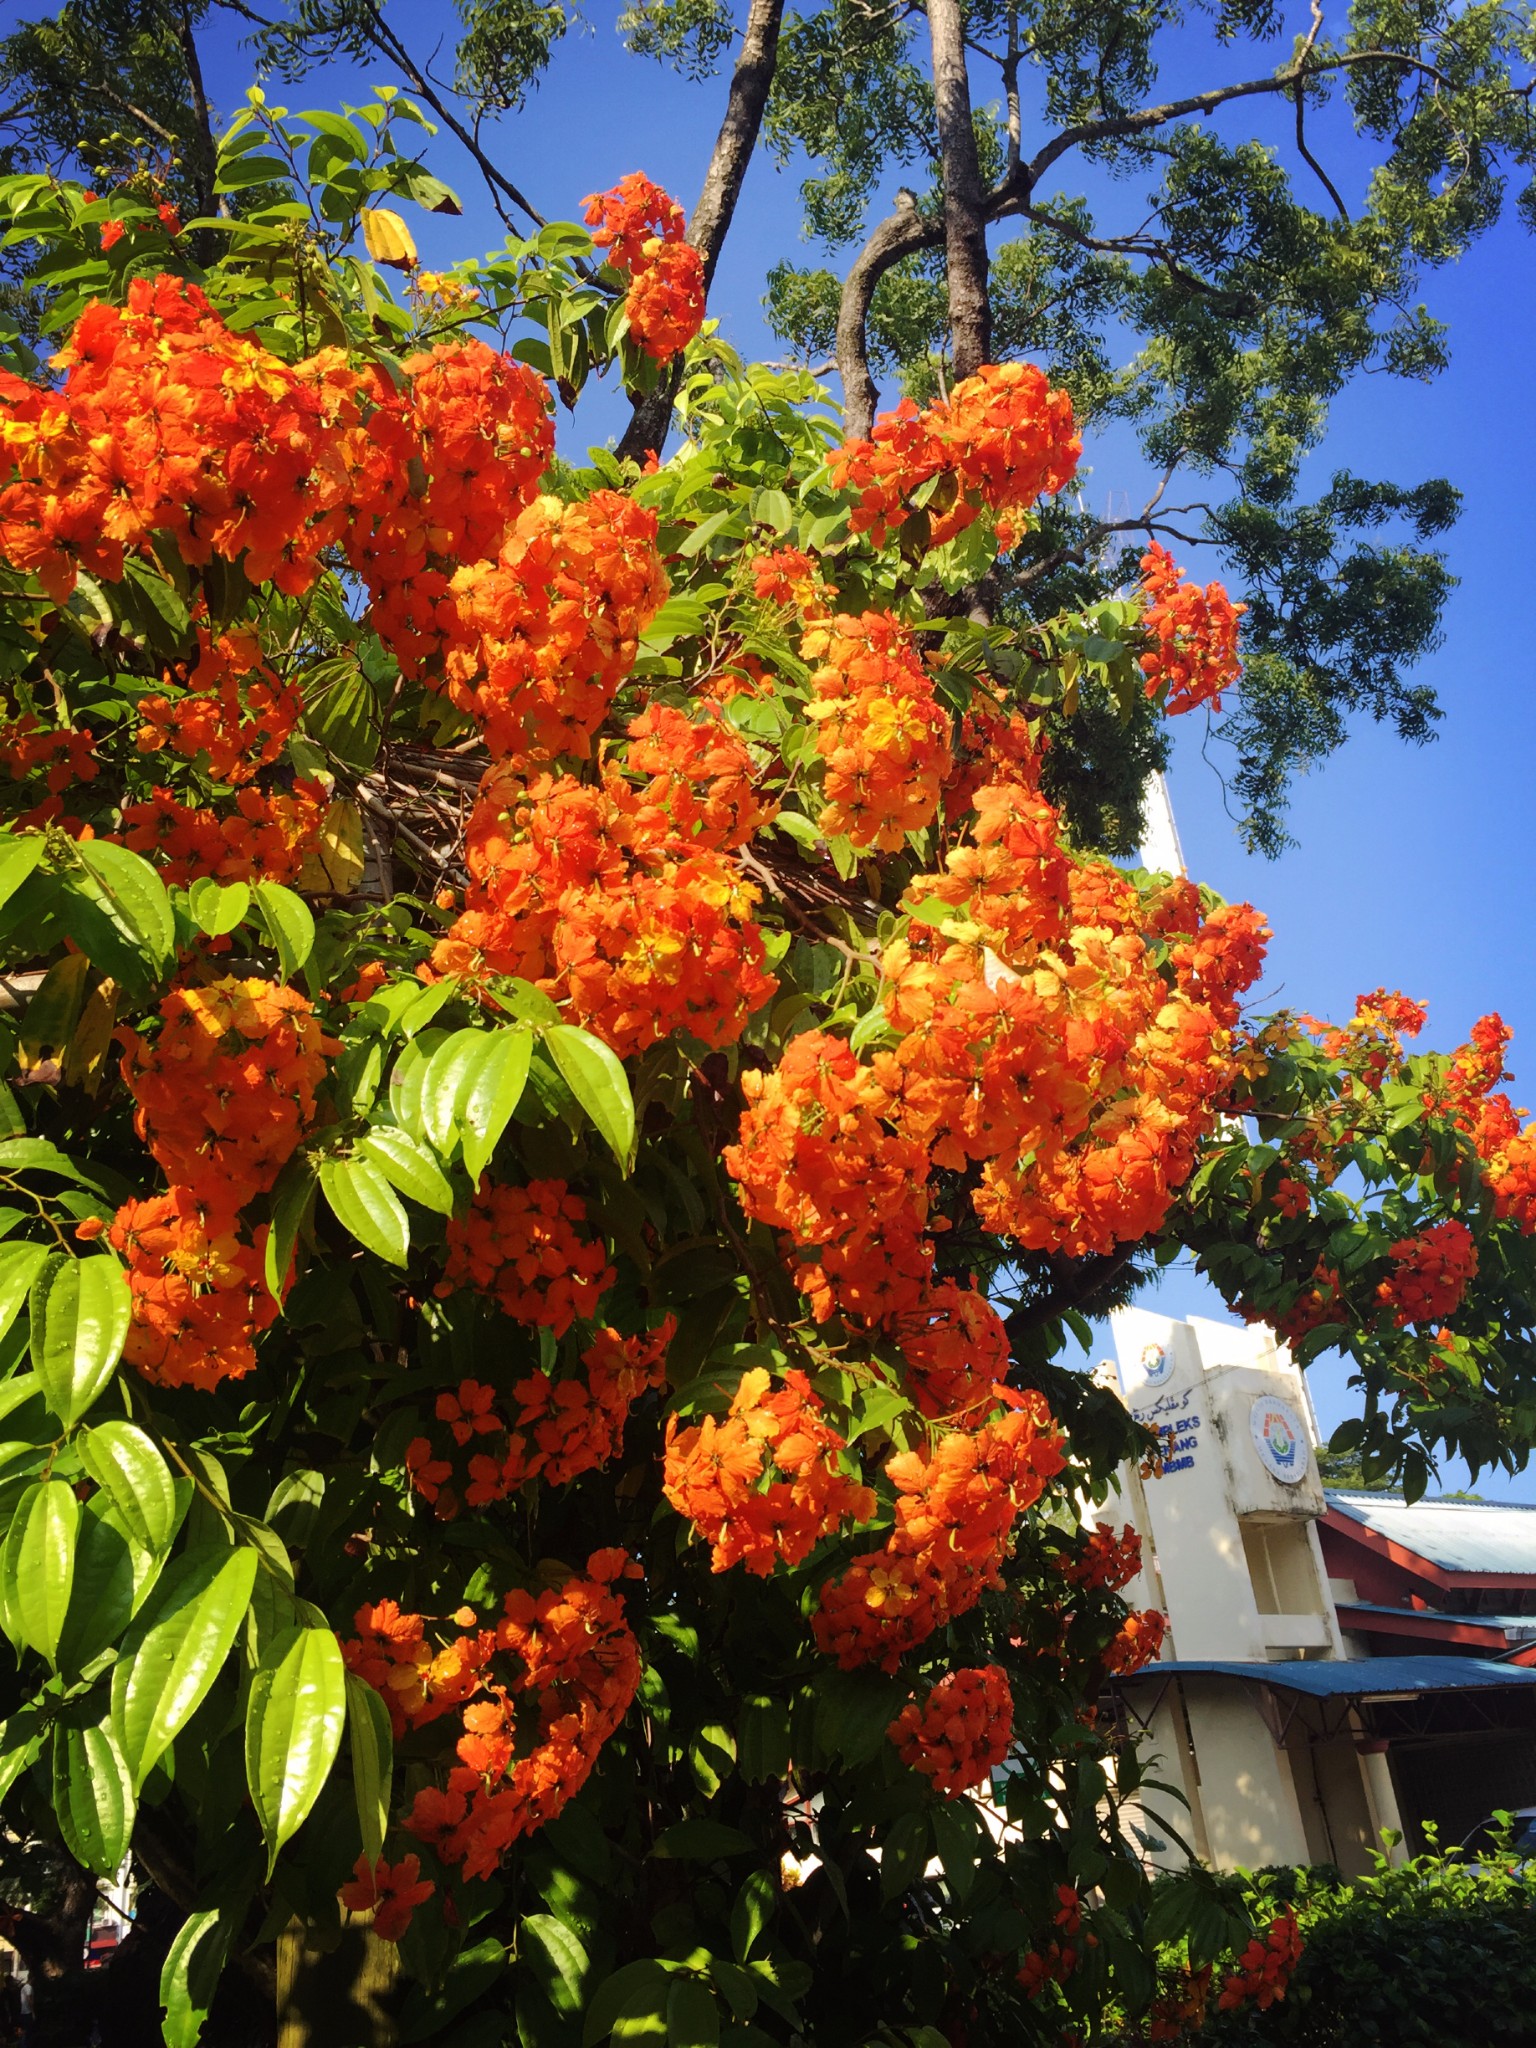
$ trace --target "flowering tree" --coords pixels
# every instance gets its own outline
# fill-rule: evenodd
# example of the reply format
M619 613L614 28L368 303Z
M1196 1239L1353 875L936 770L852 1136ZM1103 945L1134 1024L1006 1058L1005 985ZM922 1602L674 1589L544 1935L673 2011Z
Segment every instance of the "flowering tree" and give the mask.
M990 366L848 442L809 378L741 366L702 328L702 270L675 204L640 175L487 262L426 276L391 198L444 201L405 141L417 110L389 95L344 117L251 108L220 146L218 185L271 198L185 227L169 204L27 176L0 187L59 346L0 373L6 800L0 915L8 962L0 1148L0 1626L17 1653L0 1736L0 1785L13 1826L104 1877L128 1857L170 1914L158 1997L172 2048L279 2011L285 2041L760 2044L1174 2038L1204 2010L1283 1990L1295 1928L1260 1928L1199 1872L1150 1903L1121 1815L1142 1767L1099 1704L1105 1680L1157 1655L1162 1618L1125 1609L1136 1544L1078 1512L1145 1443L1114 1399L1054 1362L1086 1313L1124 1296L1142 1261L1193 1246L1236 1307L1359 1362L1362 1457L1421 1478L1438 1444L1515 1461L1527 1446L1534 1148L1506 1101L1498 1020L1449 1061L1404 1052L1421 1012L1378 991L1341 1030L1241 1015L1267 936L1256 912L1076 847L1041 790L1041 717L1071 714L1085 683L1171 716L1217 700L1237 674L1240 609L1152 548L1135 588L1020 628L969 618L965 598L1070 480L1080 451L1070 401L1031 365ZM666 463L556 457L551 404L606 368L640 391L682 354L682 447ZM1189 1969L1160 1983L1154 1953L1184 1936Z

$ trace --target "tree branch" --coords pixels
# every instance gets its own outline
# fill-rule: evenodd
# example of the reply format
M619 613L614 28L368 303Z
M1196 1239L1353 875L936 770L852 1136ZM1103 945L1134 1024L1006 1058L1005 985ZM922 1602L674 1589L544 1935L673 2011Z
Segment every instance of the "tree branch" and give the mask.
M986 238L986 198L982 185L973 118L959 0L927 0L936 118L943 175L947 293L955 379L970 377L991 357L991 316Z

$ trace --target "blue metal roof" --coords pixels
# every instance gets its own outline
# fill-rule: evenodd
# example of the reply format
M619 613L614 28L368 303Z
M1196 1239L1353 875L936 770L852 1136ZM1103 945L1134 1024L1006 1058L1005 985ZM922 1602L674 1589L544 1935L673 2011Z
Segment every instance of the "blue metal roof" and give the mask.
M1367 1614L1375 1616L1480 1627L1501 1631L1513 1642L1524 1644L1536 1638L1536 1615L1497 1614L1478 1612L1463 1613L1431 1608L1409 1609L1358 1600L1336 1600L1339 1615ZM1347 1629L1349 1625L1346 1620L1340 1624Z
M1409 1506L1400 1497L1372 1492L1328 1489L1325 1495L1330 1508L1361 1524L1372 1533L1418 1555L1444 1571L1536 1578L1536 1505L1421 1500Z
M1368 1699L1394 1695L1474 1689L1486 1687L1536 1685L1536 1669L1487 1660L1444 1655L1426 1655L1347 1660L1283 1660L1272 1662L1215 1662L1175 1660L1151 1665L1116 1684L1163 1678L1206 1675L1230 1678L1321 1698L1354 1697Z

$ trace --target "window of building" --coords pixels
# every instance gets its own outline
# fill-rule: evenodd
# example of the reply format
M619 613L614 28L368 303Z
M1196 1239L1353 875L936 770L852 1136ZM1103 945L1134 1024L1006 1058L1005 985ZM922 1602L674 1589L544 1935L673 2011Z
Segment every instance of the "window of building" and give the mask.
M1321 1590L1308 1538L1308 1524L1302 1519L1270 1523L1246 1520L1240 1524L1244 1551L1257 1608L1262 1615L1320 1614L1324 1612Z

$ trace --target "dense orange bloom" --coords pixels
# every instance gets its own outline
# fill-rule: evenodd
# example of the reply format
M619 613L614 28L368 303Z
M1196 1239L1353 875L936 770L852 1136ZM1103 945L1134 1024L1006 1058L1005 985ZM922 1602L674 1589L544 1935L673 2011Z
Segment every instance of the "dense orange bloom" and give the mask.
M1468 1227L1457 1219L1448 1219L1389 1247L1395 1271L1377 1286L1377 1299L1392 1310L1396 1326L1404 1329L1411 1323L1435 1322L1454 1313L1478 1267L1477 1249Z
M1004 1761L1012 1739L1013 1699L1006 1676L998 1665L976 1668L956 1668L942 1676L921 1706L910 1702L887 1730L903 1761L932 1780L935 1788L947 1799L987 1780L992 1769Z
M1251 1941L1239 1959L1236 1972L1227 1976L1217 2002L1219 2011L1231 2010L1250 2002L1262 2011L1285 1997L1289 1981L1305 1948L1293 1912L1286 1908L1273 1920L1265 1936Z
M325 1038L306 998L296 990L262 981L225 978L202 987L175 989L160 1004L161 1029L152 1040L135 1030L124 1031L123 1075L136 1103L135 1126L169 1180L222 1209L242 1207L253 1196L270 1188L315 1115L315 1089L325 1071L326 1056L339 1048Z
M204 628L198 628L198 658L180 666L167 677L180 692L174 697L156 693L139 699L138 710L143 721L136 735L137 748L145 754L168 749L202 765L213 781L241 784L280 757L285 743L298 724L303 702L295 686L283 683L265 660L253 632L231 629L214 640Z
M1005 1379L1010 1360L1007 1333L999 1313L978 1289L944 1280L929 1289L918 1306L894 1319L891 1332L902 1353L909 1390L924 1415L953 1422L962 1421L979 1406L992 1406L995 1386Z
M34 715L28 713L0 725L0 761L11 780L19 782L43 769L49 794L56 797L75 784L92 780L100 773L96 755L97 737L87 729L71 727L43 729Z
M204 1202L186 1187L172 1187L166 1195L128 1202L120 1208L108 1231L109 1241L124 1260L132 1299L132 1316L123 1356L145 1379L164 1386L191 1386L209 1392L224 1379L245 1376L256 1365L254 1339L274 1321L279 1307L264 1283L265 1225L247 1241L231 1206Z
M1103 1653L1105 1669L1111 1675L1128 1676L1156 1661L1160 1654L1167 1627L1166 1616L1159 1610L1150 1609L1129 1615Z
M943 784L951 772L948 716L941 711L910 637L890 613L867 612L858 618L843 615L809 628L802 642L802 654L812 669L805 715L815 726L817 752L826 765L821 829L829 837L846 836L859 848L899 849L908 832L921 829L935 817Z
M486 1177L481 1181L466 1215L449 1220L447 1235L448 1262L438 1291L445 1294L466 1283L490 1295L512 1320L549 1328L557 1338L564 1334L576 1317L590 1318L615 1276L601 1242L585 1235L586 1205L562 1180L534 1180L521 1187L497 1183Z
M872 439L848 441L830 457L834 485L858 493L851 521L854 533L869 532L877 546L909 516L920 488L944 480L924 502L929 521L928 545L937 547L968 527L986 507L999 515L999 536L1006 547L1016 535L1018 518L1043 495L1059 492L1073 476L1082 450L1067 393L1051 388L1044 374L1033 365L986 366L956 386L948 400L920 413L909 399L877 421Z
M416 1906L433 1896L435 1888L431 1881L420 1878L420 1859L412 1852L392 1866L381 1858L371 1868L366 1854L360 1855L354 1867L354 1878L340 1889L340 1903L351 1912L373 1912L372 1931L381 1941L398 1942L408 1929Z
M1128 1584L1140 1571L1142 1555L1140 1537L1131 1525L1124 1525L1118 1538L1110 1525L1099 1523L1077 1553L1063 1558L1061 1566L1062 1576L1070 1582L1087 1590L1116 1591Z
M505 1414L494 1388L468 1379L437 1398L436 1421L446 1425L457 1451L470 1453L461 1479L452 1456L435 1458L431 1438L416 1438L408 1448L406 1461L412 1484L445 1520L457 1513L461 1501L473 1509L509 1496L538 1478L555 1487L610 1462L621 1450L624 1429L636 1400L664 1380L666 1351L677 1324L672 1317L644 1336L622 1337L611 1328L599 1328L580 1358L582 1373L558 1377L541 1367L514 1384Z
M1046 1984L1065 1981L1077 1968L1080 1954L1075 1940L1081 1933L1081 1903L1076 1888L1059 1883L1056 1888L1057 1903L1052 1923L1060 1932L1046 1943L1043 1949L1031 1951L1025 1955L1016 1979L1031 1999L1038 1997ZM1096 1946L1096 1938L1090 1935L1086 1946Z
M1200 587L1184 580L1184 572L1155 540L1141 561L1147 604L1143 622L1155 645L1140 658L1149 698L1166 691L1165 711L1172 716L1206 704L1219 711L1223 691L1235 684L1241 670L1238 648L1239 621L1247 606L1233 603L1219 582Z
M189 806L164 789L156 788L149 799L123 804L121 840L130 848L156 860L166 882L187 884L206 875L222 882L294 881L319 840L328 805L319 784L296 779L291 793L242 787L232 810L221 816L210 808Z
M979 1601L984 1591L1000 1582L1000 1569L1016 1519L1039 1499L1047 1483L1065 1467L1061 1441L1042 1396L1007 1394L1004 1409L976 1429L942 1434L930 1459L913 1450L889 1459L885 1474L896 1489L895 1525L883 1548L857 1556L847 1570L823 1588L813 1627L818 1647L849 1670L870 1662L894 1672L902 1655Z
M613 265L633 279L625 302L631 333L638 346L659 362L669 360L701 330L705 307L703 258L685 240L685 218L679 205L642 173L630 173L612 190L586 198L583 218L594 228L593 240Z
M776 1389L768 1372L757 1367L744 1373L724 1419L707 1414L699 1424L681 1429L674 1415L667 1424L663 1489L668 1500L712 1545L712 1570L720 1572L739 1562L764 1577L779 1563L801 1564L820 1540L845 1524L869 1521L876 1507L873 1491L845 1472L846 1441L826 1422L808 1378L796 1369L784 1372Z

